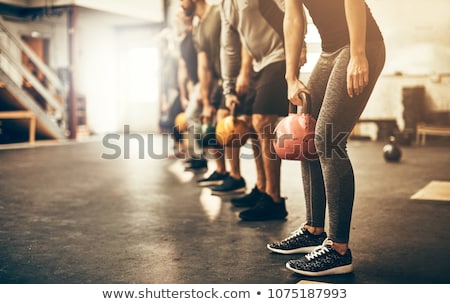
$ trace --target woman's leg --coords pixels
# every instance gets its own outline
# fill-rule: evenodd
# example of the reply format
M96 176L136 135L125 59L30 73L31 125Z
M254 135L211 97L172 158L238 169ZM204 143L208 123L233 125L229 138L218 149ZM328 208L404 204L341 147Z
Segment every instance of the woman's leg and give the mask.
M348 47L341 49L334 60L334 65L330 75L316 127L316 147L319 153L328 208L330 226L329 237L334 243L344 244L344 250L349 240L350 225L353 206L355 187L353 169L347 153L347 139L352 129L358 120L367 103L384 64L384 45L380 43L373 43L367 47L367 56L369 63L369 84L360 95L350 98L347 93L346 86L347 67L350 56Z

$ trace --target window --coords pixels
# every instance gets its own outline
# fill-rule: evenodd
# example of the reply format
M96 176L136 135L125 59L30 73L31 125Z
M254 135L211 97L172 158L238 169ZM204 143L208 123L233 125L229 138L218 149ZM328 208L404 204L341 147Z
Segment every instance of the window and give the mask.
M159 100L158 69L159 64L158 63L159 54L157 48L133 48L128 50L127 59L126 77L122 77L126 83L126 100L130 103L143 103L156 102Z

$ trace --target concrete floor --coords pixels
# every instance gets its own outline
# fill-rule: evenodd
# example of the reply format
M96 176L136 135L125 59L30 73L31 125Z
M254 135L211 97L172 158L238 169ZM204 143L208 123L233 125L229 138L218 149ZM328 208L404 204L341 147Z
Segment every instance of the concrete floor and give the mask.
M293 284L309 278L294 274L285 268L285 262L293 257L273 254L265 248L267 242L284 238L304 221L304 203L298 162L284 161L282 165L282 194L288 197L287 206L289 214L286 221L240 222L237 215L240 210L233 208L228 199L210 195L209 190L197 187L195 180L201 176L183 170L183 161L174 159L160 159L155 155L140 159L135 151L131 151L130 159L124 159L125 146L117 160L102 159L102 153L111 155L113 150L102 145L101 141L20 149L0 149L0 283L162 283L167 284L190 283L224 283ZM313 280L330 283L407 283L450 283L450 202L411 201L409 197L432 180L450 181L449 141L443 141L423 147L417 146L403 147L403 157L400 163L386 163L381 155L384 143L369 141L350 141L349 146L357 181L357 190L350 243L354 258L354 274L324 277ZM251 159L242 159L242 166L249 190L255 184L254 164ZM149 150L162 151L163 137L155 136Z

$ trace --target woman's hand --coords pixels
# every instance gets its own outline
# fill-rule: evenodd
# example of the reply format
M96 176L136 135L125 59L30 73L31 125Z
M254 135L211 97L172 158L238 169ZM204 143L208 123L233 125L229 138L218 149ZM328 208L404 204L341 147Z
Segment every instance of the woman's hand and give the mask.
M365 55L360 55L356 56L351 56L347 69L347 91L349 96L352 97L356 96L362 93L364 89L368 84L369 78L369 70L368 61Z
M301 106L303 105L303 101L302 100L299 96L301 92L306 92L304 93L310 94L309 90L301 81L297 79L298 80L289 81L287 82L288 86L288 97L289 101L295 105Z

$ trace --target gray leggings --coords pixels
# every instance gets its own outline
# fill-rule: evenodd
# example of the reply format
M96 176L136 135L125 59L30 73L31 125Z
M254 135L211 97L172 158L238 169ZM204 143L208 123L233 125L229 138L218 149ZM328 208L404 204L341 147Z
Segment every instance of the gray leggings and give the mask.
M301 162L303 184L305 196L307 217L307 224L316 227L324 227L326 206L328 206L329 222L328 238L337 243L348 243L355 190L355 185L353 169L347 153L347 137L358 120L366 105L384 65L385 59L385 47L383 42L368 42L366 53L369 64L369 84L360 95L350 98L347 93L346 84L347 67L350 57L349 45L333 53L322 53L309 79L308 87L311 92L311 115L317 119L315 142L316 148L319 154L319 161Z

